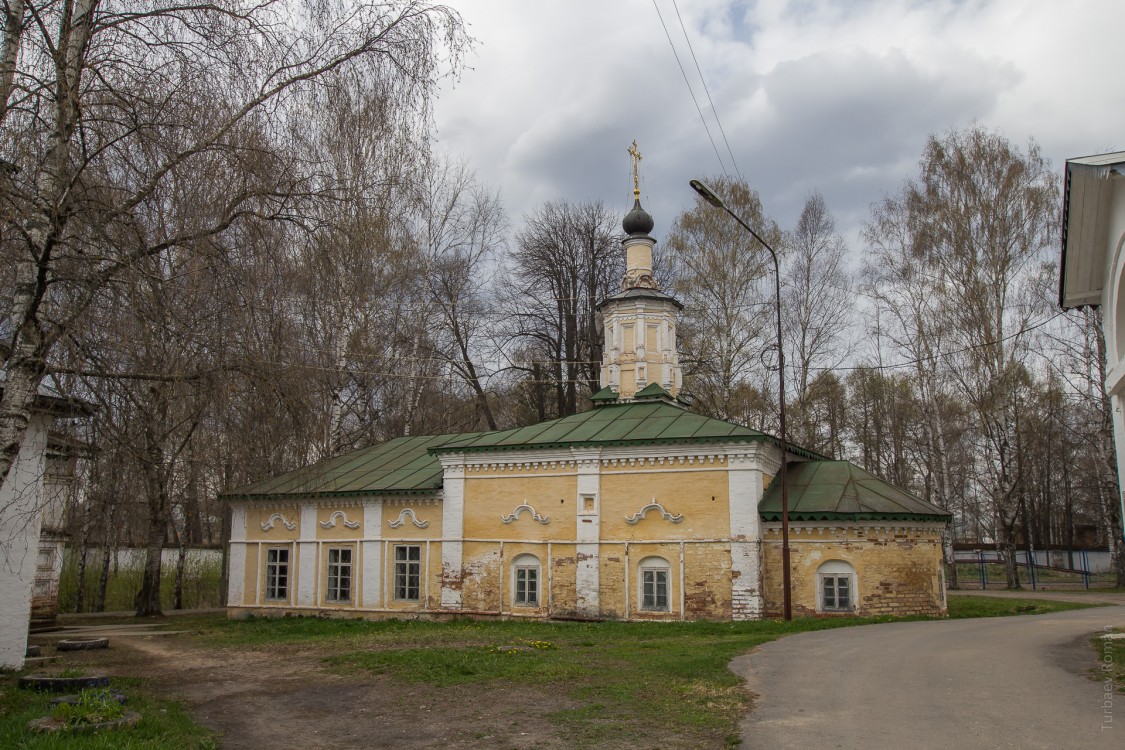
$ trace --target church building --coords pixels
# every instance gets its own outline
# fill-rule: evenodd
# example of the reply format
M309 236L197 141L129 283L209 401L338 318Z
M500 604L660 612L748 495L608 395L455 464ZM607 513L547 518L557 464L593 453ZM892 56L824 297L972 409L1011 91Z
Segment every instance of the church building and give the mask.
M788 465L792 608L795 616L944 614L945 608L941 537L949 514L845 461L832 460L747 427L694 414L680 397L682 381L676 341L680 302L661 290L653 274L654 221L636 200L623 222L626 265L621 291L600 302L605 338L602 386L587 412L504 431L398 438L225 493L232 507L228 604L230 616L316 614L375 617L452 615L641 620L746 620L780 617L783 610L781 500L776 476L783 460Z

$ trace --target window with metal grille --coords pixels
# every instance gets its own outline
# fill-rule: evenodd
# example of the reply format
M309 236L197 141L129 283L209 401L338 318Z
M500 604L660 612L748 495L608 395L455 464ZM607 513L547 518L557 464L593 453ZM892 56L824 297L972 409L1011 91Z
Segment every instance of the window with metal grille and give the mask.
M329 548L328 553L326 599L332 602L351 602L352 563L352 548Z
M395 551L394 597L398 600L415 601L420 601L420 593L421 547L417 545L397 545Z
M266 600L288 600L289 548L268 548L266 552L266 563L265 574L266 578L265 595Z

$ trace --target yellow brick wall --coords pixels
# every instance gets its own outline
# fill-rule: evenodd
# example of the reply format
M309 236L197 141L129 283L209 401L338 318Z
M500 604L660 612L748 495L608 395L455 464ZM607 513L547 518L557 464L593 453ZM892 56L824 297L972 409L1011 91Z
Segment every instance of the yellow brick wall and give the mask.
M609 618L624 618L627 614L625 604L625 544L601 544L599 548L599 604L602 614ZM631 587L636 587L636 577L634 573L630 582Z
M245 560L242 604L251 605L255 603L259 585L264 585L264 580L260 579L258 566L259 558L259 546L254 544L242 545L245 553Z
M573 614L577 611L576 592L576 546L572 544L552 544L551 565L551 590L552 614Z
M442 527L443 517L441 504L418 502L394 503L385 503L382 509L382 524L381 533L383 538L390 539L423 540L442 539ZM424 528L418 528L408 515L403 516L406 510L412 511L416 520L428 525ZM401 517L405 522L395 529L390 526L390 522L397 522Z
M256 507L247 507L247 516L246 539L252 541L263 541L274 542L293 541L301 536L300 521L300 510L298 504L280 504L276 506ZM283 516L285 521L293 524L293 530L288 529L281 520L269 521L275 513ZM262 524L270 523L270 530L262 530Z
M462 608L469 611L488 612L499 612L500 604L500 546L494 543L484 542L475 543L467 542L462 546L462 567L463 573L461 586Z
M731 555L727 544L684 544L684 592L684 608L687 619L708 619L729 620L732 615Z
M362 538L363 534L364 510L362 506L349 506L325 505L318 505L317 514L316 538L324 540L357 540ZM345 526L345 521L358 525L353 529ZM324 528L323 523L332 523L332 528ZM332 517L337 513L342 513L343 516Z
M728 480L725 468L700 471L676 471L678 464L645 473L630 472L628 466L617 468L611 467L602 475L600 485L600 535L607 540L729 538ZM626 517L634 516L654 499L670 514L684 516L680 523L673 523L663 518L659 510L651 510L635 525L628 524Z
M856 571L855 613L860 616L921 614L936 615L945 613L939 574L942 557L940 533L937 529L857 527L821 530L791 527L790 541L792 576L792 609L794 616L815 616L823 614L817 612L817 570L825 561L840 560L851 564ZM782 581L782 556L779 533L771 532L766 535L763 570L763 592L767 617L780 617L783 610Z
M540 476L519 476L473 475L465 479L465 489L463 533L465 539L509 539L532 540L573 539L576 520L577 480L574 467L542 471ZM551 519L547 525L534 520L526 510L511 524L504 524L501 516L509 516L522 504L530 505L538 515ZM569 474L557 475L568 470Z
M661 464L627 460L602 465L598 497L599 529L599 601L602 615L610 618L657 619L730 619L732 610L730 549L726 541L698 542L702 539L727 540L730 534L727 466L720 460L676 461ZM466 476L464 538L486 540L462 544L462 607L465 611L514 615L576 615L576 528L578 521L576 468L572 464L547 462L536 467L496 467ZM316 605L326 608L361 607L406 612L440 608L442 511L440 503L418 501L383 505L380 600L359 603L365 564L362 558L363 506L328 503L316 507L316 530L300 530L300 508L295 504L248 508L243 605L253 607L264 593L263 549L273 545L290 549L290 599L295 605L301 554L297 538L317 538ZM944 610L939 574L942 557L938 527L832 527L805 524L792 527L793 611L798 616L824 614L817 612L817 570L825 561L844 560L856 570L855 602L857 615L941 614ZM424 602L394 600L394 547L397 542L422 546ZM640 608L641 562L646 556L662 556L669 564L669 612L645 612ZM326 600L328 547L347 546L353 550L352 599L346 606ZM762 586L767 617L781 615L781 553L778 532L768 531L764 546ZM541 563L539 607L514 607L512 563L521 554L534 554ZM636 525L625 521L655 499L668 513L682 515L682 522L673 524L653 509ZM538 523L526 511L512 524L501 521L523 503L551 519L549 524ZM408 519L400 528L389 528L406 507L428 526L420 529ZM332 529L322 528L338 510L360 525L350 530L338 516ZM260 529L276 512L295 525L292 531L276 520L268 532Z

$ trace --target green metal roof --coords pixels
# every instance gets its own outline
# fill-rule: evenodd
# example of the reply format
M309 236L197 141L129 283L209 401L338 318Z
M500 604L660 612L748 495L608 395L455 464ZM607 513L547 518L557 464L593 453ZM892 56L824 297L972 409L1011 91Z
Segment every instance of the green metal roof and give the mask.
M354 495L430 493L442 487L442 470L439 462L429 451L450 441L472 437L472 433L431 436L402 437L327 460L223 493L222 497L230 499L272 499L298 496L303 497Z
M693 413L673 404L654 400L608 404L589 411L512 430L479 433L448 441L430 450L435 453L454 451L491 451L564 447L724 441L781 443L776 438L753 429ZM825 457L790 444L790 452L817 460Z
M672 400L672 395L657 383L654 382L649 384L635 394L634 398L639 399L658 397L665 397Z
M789 520L795 521L860 520L889 520L950 521L951 514L883 480L855 465L845 461L815 461L804 463L790 463L788 469ZM767 489L759 506L761 518L766 521L781 521L781 482L775 478Z
M436 454L447 451L496 451L564 447L616 445L736 442L764 442L779 446L777 438L749 428L696 414L658 398L642 401L608 404L589 411L512 430L398 438L222 493L225 499L275 499L340 496L430 494L442 487L442 470ZM826 458L790 444L789 452L815 460Z

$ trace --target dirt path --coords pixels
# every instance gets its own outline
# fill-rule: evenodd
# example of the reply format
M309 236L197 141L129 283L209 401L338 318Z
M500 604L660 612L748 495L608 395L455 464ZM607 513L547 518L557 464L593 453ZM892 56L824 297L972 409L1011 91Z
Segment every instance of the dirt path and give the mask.
M148 678L147 687L159 695L183 701L197 721L221 733L220 746L225 749L296 748L311 750L322 748L541 748L548 750L570 746L554 734L554 725L534 719L537 714L562 708L559 698L523 685L517 689L475 685L442 689L378 676L340 676L323 669L321 660L331 651L326 647L278 646L269 651L240 648L207 648L186 635L125 634L112 638L110 650L69 654L65 666L81 665L106 670L110 675Z

